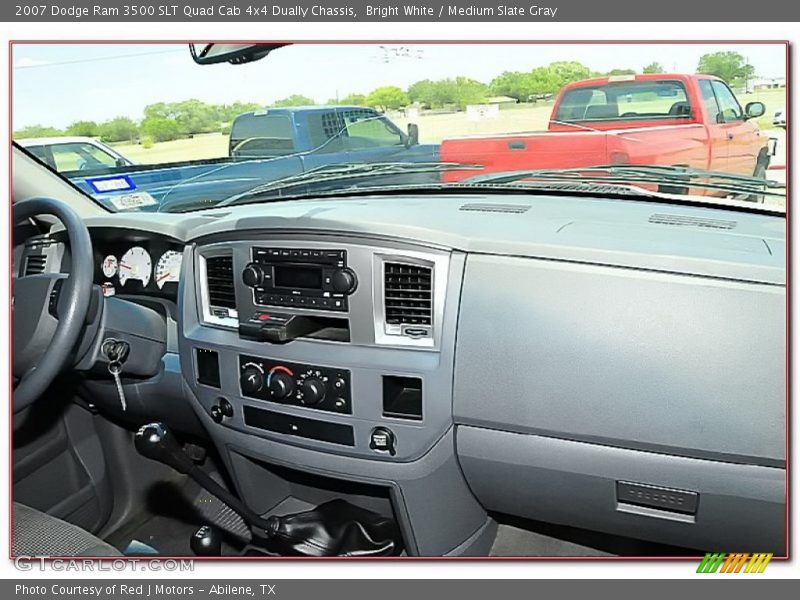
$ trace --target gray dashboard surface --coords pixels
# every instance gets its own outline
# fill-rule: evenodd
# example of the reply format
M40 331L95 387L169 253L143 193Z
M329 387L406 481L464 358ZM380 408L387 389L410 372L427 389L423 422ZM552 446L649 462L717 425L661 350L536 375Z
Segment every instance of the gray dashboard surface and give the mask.
M768 214L643 201L543 196L456 195L452 196L366 197L252 204L183 214L151 213L115 214L86 220L89 226L130 227L151 230L187 241L233 235L242 238L252 231L273 230L357 235L397 240L479 253L535 257L685 273L782 285L785 281L785 218ZM489 210L463 210L464 205L487 205ZM511 208L521 212L495 212Z
M454 379L454 414L456 421L492 428L604 443L671 453L777 466L785 459L785 296L783 287L511 257L468 255L464 276Z

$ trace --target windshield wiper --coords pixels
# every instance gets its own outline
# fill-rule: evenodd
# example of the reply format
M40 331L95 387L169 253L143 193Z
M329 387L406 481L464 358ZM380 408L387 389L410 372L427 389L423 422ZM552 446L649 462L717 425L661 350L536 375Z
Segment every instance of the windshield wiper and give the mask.
M684 193L689 188L713 190L740 196L770 196L785 197L785 184L776 181L763 179L751 176L673 166L643 165L601 165L603 166L556 169L540 169L489 173L477 175L469 178L464 182L501 184L506 183L516 183L529 179L538 182L583 182L627 184L638 183L659 185L663 193Z
M252 189L228 198L216 204L216 206L227 206L250 202L262 197L266 200L279 199L287 192L306 186L314 187L328 183L381 177L385 176L433 173L454 170L470 170L483 169L481 165L441 162L393 162L371 163L340 163L323 166L260 185Z

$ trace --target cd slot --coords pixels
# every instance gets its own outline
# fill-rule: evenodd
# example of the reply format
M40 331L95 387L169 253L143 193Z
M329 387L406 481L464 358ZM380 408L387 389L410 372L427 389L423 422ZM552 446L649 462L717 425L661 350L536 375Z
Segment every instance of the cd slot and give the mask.
M310 339L343 342L351 342L350 333L349 320L345 318L323 317L316 316L312 318L317 322L318 329L303 336L305 338Z

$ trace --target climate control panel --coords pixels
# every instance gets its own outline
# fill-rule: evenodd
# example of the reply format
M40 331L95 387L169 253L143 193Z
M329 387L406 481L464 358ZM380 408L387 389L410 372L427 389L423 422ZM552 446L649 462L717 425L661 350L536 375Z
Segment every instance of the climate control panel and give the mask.
M239 360L240 373L239 378L242 396L273 402L344 414L352 414L350 374L349 370L300 364L248 356L240 355Z

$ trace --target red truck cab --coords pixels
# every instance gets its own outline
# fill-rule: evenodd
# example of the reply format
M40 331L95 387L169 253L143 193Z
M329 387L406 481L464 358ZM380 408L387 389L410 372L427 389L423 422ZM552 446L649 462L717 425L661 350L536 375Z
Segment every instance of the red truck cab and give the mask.
M446 172L445 181L457 181L480 173L548 168L586 167L612 164L675 165L746 175L764 176L769 160L769 140L752 119L763 114L765 109L761 102L753 102L743 108L727 84L719 78L707 75L665 74L645 74L596 78L568 84L558 93L546 132L519 133L446 139L441 146L441 161L484 165L482 170Z

